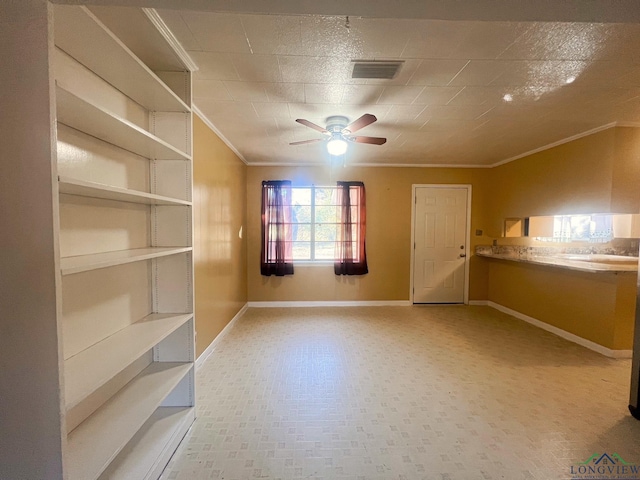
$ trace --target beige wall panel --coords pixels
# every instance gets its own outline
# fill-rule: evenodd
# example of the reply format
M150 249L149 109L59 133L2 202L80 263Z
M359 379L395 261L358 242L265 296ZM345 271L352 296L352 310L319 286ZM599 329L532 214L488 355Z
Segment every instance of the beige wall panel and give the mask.
M612 188L611 211L617 213L640 213L640 128L624 128L620 127L615 129L615 158L612 183Z
M196 331L196 356L200 355L236 314L247 303L246 252L246 165L194 114L194 196L193 200L194 218L195 307Z
M618 275L618 284L616 300L615 317L616 321L615 326L613 348L620 350L631 350L633 347L633 338L635 322L636 299L637 293L637 274L633 273L624 273Z
M484 203L486 199L485 186L489 171L484 169L381 168L334 167L261 167L253 166L248 169L247 193L248 267L249 301L384 301L409 299L411 259L411 209L413 184L472 184L472 221L471 252L476 244L490 242L485 236L475 236L475 229L485 229ZM260 274L260 237L261 181L287 179L295 185L333 185L339 180L359 180L365 183L367 198L367 253L369 274L359 277L335 277L332 265L322 266L295 266L294 277L265 277ZM484 299L485 284L481 263L479 269L475 269L476 262L472 262L470 276L478 286L472 285L470 291L470 299Z

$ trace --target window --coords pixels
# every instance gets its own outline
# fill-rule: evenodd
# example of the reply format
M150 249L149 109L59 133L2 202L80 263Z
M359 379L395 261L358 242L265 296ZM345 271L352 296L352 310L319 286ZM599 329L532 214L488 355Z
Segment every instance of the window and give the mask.
M335 254L335 243L338 235L339 217L339 206L337 202L337 187L322 187L313 186L309 187L292 187L292 249L294 261L318 261L333 262Z
M610 241L614 238L613 223L613 215L609 214L579 214L575 215L562 215L535 217L530 217L530 235L539 241L556 242L578 242L605 243Z
M306 187L292 187L288 181L263 182L262 234L263 238L261 270L263 275L285 275L293 273L293 262L300 261L333 263L336 275L360 275L368 273L365 249L365 206L364 185L360 182L338 182L337 186L325 187L314 186Z

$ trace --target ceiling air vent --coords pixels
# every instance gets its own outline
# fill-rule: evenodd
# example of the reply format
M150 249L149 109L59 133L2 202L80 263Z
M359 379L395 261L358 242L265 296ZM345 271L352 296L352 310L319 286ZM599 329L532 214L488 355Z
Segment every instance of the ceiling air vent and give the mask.
M352 74L352 78L369 79L393 79L397 74L404 61L367 61L353 60L354 66Z

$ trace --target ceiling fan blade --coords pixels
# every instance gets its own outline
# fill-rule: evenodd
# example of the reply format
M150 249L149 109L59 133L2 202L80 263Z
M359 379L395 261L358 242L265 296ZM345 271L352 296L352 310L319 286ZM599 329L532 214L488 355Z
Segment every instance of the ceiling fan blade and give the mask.
M322 133L330 133L326 129L315 124L305 119L296 119L296 122L318 131Z
M374 115L370 114L365 114L347 126L343 131L346 130L350 133L353 133L377 121L377 119Z
M312 140L299 141L290 143L290 145L299 145L315 143L322 141L326 139L310 139Z
M348 140L358 143L364 143L368 144L381 145L385 143L386 143L387 139L385 138L378 137L362 136L351 136L346 138L348 138Z

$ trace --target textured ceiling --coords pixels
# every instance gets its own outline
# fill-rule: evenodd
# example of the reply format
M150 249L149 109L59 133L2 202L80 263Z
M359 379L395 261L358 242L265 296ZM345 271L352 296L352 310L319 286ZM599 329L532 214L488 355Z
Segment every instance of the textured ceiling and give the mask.
M194 104L249 164L277 163L310 164L327 161L323 144L289 146L290 142L322 137L318 132L294 122L301 117L323 126L329 115L344 115L353 120L365 113L375 114L379 120L357 134L388 137L384 146L351 144L345 161L364 164L490 166L545 146L615 122L640 125L640 24L627 24L423 20L350 17L346 26L346 18L314 15L266 15L160 10L160 15L200 69L194 75ZM400 73L392 80L351 79L352 60L404 60ZM513 101L503 100L508 93Z

